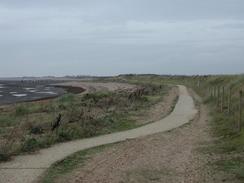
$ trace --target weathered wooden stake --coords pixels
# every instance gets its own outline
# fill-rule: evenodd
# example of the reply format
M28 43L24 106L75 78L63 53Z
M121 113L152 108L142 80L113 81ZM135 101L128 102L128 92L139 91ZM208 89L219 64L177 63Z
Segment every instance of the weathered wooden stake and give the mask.
M200 86L200 80L198 80L198 84L197 84L199 88Z
M218 90L216 86L215 88L215 98L217 98L217 92L218 94L217 90Z
M232 105L231 107L232 98L231 94L232 96L232 90L230 86L229 90L228 101L228 113L230 116L231 110Z
M239 133L241 131L242 125L241 126L242 118L242 90L240 90L239 95L240 99L239 97L239 114L238 127Z
M220 103L220 87L218 85L217 92L217 106L219 109Z
M221 102L221 112L223 112L225 101L224 102L225 98L225 88L223 85L222 89L222 93Z

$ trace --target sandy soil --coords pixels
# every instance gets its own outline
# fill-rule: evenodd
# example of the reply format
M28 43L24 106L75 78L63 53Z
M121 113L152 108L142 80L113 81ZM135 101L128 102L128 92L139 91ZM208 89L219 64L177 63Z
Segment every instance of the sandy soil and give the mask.
M226 182L233 183L232 177L214 169L208 165L216 158L208 154L200 152L201 148L212 142L213 140L209 134L208 120L209 120L207 107L201 104L197 117L189 124L170 132L162 133L141 138L120 143L107 148L103 152L99 152L88 160L83 167L74 171L68 175L55 181L58 183L62 183L66 182L71 183L149 183L179 183L215 183Z
M104 91L111 91L124 90L128 90L133 89L137 86L125 83L108 82L108 83L91 82L87 82L71 81L73 82L68 82L55 84L55 86L65 86L80 87L86 90L86 92Z
M96 137L92 138L79 140L55 145L47 149L40 150L40 152L36 154L28 155L24 155L15 157L13 161L8 162L0 164L0 182L9 183L30 183L37 180L38 176L45 172L45 170L49 167L55 162L61 160L70 155L80 150L88 149L89 148L107 144L124 141L128 139L133 139L152 134L155 134L159 132L168 131L183 125L187 123L195 117L196 111L192 97L189 94L184 86L179 86L179 99L172 113L165 118L156 122L134 129L130 130ZM139 151L143 152L144 147L140 145ZM132 149L131 152L135 151L138 152L138 149ZM136 161L133 158L130 162ZM153 150L153 148L150 148L149 151ZM134 155L139 156L139 153ZM109 160L107 156L107 163ZM171 148L170 144L168 148ZM108 176L103 178L109 178ZM151 144L145 143L149 145Z

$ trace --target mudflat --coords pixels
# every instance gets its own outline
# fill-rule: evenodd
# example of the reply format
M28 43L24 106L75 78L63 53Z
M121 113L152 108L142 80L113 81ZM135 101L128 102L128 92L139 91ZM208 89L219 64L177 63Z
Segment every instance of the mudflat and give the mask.
M65 89L49 85L58 81L37 81L31 80L29 81L0 81L0 105L11 104L20 102L33 101L45 99L50 98L54 98L58 96L62 95L67 92L66 91Z

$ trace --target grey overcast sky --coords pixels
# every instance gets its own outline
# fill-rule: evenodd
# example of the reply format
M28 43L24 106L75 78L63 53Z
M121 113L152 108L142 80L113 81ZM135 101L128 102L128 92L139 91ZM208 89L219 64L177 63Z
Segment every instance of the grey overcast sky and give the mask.
M186 74L217 74L244 73L244 0L0 0L0 77L24 76L65 75L113 75L126 73Z

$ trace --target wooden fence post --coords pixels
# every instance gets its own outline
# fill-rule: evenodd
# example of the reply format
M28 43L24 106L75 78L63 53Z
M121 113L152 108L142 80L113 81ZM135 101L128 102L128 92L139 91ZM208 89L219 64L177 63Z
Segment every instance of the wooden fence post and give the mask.
M216 85L215 90L215 97L217 100L218 91L218 87Z
M223 112L225 101L224 102L225 98L225 88L223 85L222 89L222 93L221 102L221 112Z
M217 108L219 108L220 104L220 87L218 85L217 92Z
M240 99L239 97L239 114L238 127L239 133L241 131L242 125L241 126L242 118L242 90L240 90L239 95Z
M215 96L215 94L214 87L212 87L213 99Z
M232 90L230 86L229 90L228 101L228 113L230 116L231 110L231 106L232 108L231 104L232 100L232 95L231 97L232 91L230 90Z

